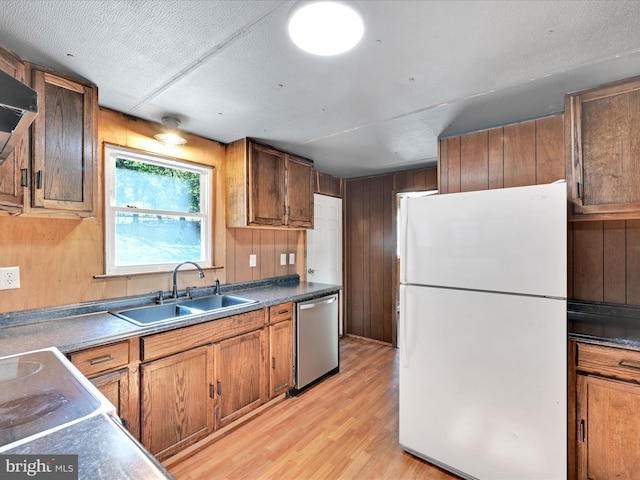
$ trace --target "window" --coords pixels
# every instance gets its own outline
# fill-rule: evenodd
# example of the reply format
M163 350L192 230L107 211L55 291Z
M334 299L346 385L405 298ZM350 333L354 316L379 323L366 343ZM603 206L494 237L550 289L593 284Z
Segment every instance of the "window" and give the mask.
M212 224L210 211L212 192L212 168L105 144L105 187L106 274L120 274L171 270L178 263L189 260L205 267L211 266Z

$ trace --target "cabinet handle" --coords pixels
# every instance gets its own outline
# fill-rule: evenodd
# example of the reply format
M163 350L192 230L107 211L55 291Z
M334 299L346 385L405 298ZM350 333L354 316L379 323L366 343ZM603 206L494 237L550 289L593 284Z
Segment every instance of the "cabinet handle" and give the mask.
M26 168L24 168L20 170L22 174L22 178L21 185L23 187L28 187L28 180L29 178L28 173L28 169Z
M287 309L282 310L278 311L278 315L282 315L290 312L289 311L288 309Z
M36 176L36 188L38 189L42 189L43 181L43 172L42 170L38 170Z
M211 398L215 398L215 388L214 384L210 384L210 396Z
M623 359L619 362L619 366L628 368L640 370L640 364L636 362L632 361L628 361Z
M580 185L580 184L578 181L576 184L577 194L577 198L581 198Z
M100 357L97 357L93 359L91 359L87 362L91 365L94 365L104 363L115 359L114 358L111 354Z
M286 216L287 214L287 206L285 205L283 205L283 216Z
M276 357L272 357L272 369L276 369Z
M584 443L585 441L585 423L584 419L581 419L579 429L579 440Z
M222 394L222 390L221 381L217 381L217 392L220 397Z

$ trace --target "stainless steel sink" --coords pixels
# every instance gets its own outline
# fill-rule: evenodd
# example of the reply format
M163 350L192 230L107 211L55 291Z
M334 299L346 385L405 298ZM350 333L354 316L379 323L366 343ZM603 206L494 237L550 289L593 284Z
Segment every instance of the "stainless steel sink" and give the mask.
M246 304L255 303L257 301L229 295L212 295L210 296L202 297L170 304L156 305L112 312L110 313L139 326L149 325L171 321L177 318L180 318L231 309Z

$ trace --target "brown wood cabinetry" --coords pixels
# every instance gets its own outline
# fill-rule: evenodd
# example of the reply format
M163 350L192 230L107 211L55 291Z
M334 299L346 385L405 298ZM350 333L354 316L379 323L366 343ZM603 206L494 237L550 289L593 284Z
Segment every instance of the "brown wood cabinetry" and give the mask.
M29 134L27 133L8 157L0 166L0 210L16 213L20 212L23 202L24 188L22 187L24 162L29 158ZM26 76L26 69L24 64L18 57L8 50L0 46L0 70L1 70L24 83L28 83Z
M141 439L144 446L159 459L165 458L211 433L214 428L213 418L214 402L212 389L213 383L213 346L205 345L141 365Z
M266 339L265 330L261 329L214 344L214 354L217 402L216 411L216 428L225 426L259 406L266 400L266 386L267 378L264 372Z
M640 126L640 76L631 79L567 95L565 99L566 130L568 139L566 149L569 194L573 207L572 215L575 219L640 218L640 142L637 137Z
M116 408L117 413L124 425L134 437L139 438L139 409L138 355L137 350L138 339L105 345L68 354L73 365L94 384L98 389Z
M231 227L262 227L313 228L313 169L310 161L243 138L227 146L227 225Z
M280 394L285 393L293 387L293 318L294 306L292 302L287 303L270 307L269 326L269 397L273 398Z
M575 369L577 373L575 434L576 442L576 455L575 470L577 479L637 479L640 462L640 451L637 447L637 439L640 435L640 423L636 414L640 408L640 352L577 342L576 347L576 362Z
M143 445L153 454L162 459L172 455L210 434L216 429L226 426L264 403L268 397L268 376L266 371L267 333L265 326L266 311L262 309L141 338L143 364L141 366L141 437Z
M24 64L7 50L0 48L0 69L28 84L38 92L38 113L31 127L30 134L26 134L14 151L0 167L0 210L16 213L61 215L68 214L73 216L88 217L95 215L95 203L97 195L97 129L98 95L96 86L77 81L30 64ZM27 80L31 71L31 82Z
M32 72L33 87L38 93L38 107L39 113L33 124L32 137L32 161L31 178L28 186L31 198L30 213L69 213L80 216L95 216L95 204L97 188L97 87L78 82L56 74L33 67Z

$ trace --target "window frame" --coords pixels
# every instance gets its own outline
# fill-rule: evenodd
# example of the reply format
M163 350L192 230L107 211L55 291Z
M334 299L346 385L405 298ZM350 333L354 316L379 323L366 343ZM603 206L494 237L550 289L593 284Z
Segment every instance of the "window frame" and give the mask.
M201 219L203 259L184 259L192 261L203 268L212 268L213 222L212 216L213 180L213 167L155 153L109 144L105 142L104 146L105 208L104 206L105 275L120 275L171 271L178 262L172 262L132 265L115 265L115 247L116 243L115 226L115 219L118 212L158 215L166 215L197 218ZM115 205L116 184L115 186L115 158L123 158L134 161L170 168L175 168L200 174L200 212L181 212L128 207L119 207Z

